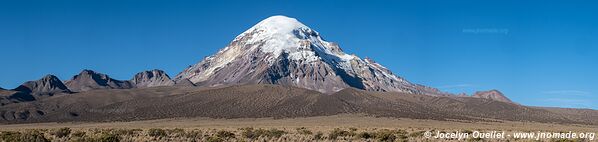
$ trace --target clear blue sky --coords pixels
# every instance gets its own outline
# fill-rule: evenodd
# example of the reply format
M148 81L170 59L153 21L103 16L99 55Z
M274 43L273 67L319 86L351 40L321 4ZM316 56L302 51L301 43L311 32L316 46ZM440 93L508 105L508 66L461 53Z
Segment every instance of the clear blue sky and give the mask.
M35 80L46 74L53 74L65 81L84 69L91 69L108 74L117 79L129 79L137 72L152 69L163 69L172 76L228 44L234 37L263 19L273 15L284 15L295 18L321 33L326 40L339 43L346 52L372 58L408 80L455 93L462 92L472 93L476 90L499 89L514 101L527 105L590 108L598 109L598 10L596 1L570 0L566 1L536 0L457 1L382 1L374 0L352 1L327 1L313 0L291 1L285 0L259 1L216 1L88 0L1 0L0 8L0 87L13 88L28 80Z

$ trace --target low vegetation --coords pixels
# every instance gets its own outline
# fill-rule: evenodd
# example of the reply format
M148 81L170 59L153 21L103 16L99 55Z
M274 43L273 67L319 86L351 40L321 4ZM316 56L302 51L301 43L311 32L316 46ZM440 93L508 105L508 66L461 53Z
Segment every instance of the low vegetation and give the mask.
M239 130L243 131L241 133L244 138L253 139L257 139L262 137L265 138L279 138L283 135L287 133L287 132L281 130L275 129L268 129L270 130L263 129L243 128Z
M148 135L152 137L163 137L167 136L166 131L162 129L159 129L153 128L148 130Z
M1 132L0 135L0 139L1 141L12 142L19 142L23 141L32 142L46 142L50 141L44 136L44 134L36 130L32 130L34 131L16 132Z
M69 136L70 132L71 134L71 129L69 128L61 128L59 129L54 130L50 133L53 135L57 137L61 138Z
M200 142L241 142L258 141L262 142L297 141L355 141L388 142L425 141L434 141L424 137L425 130L411 129L379 129L337 128L323 132L303 127L293 129L257 128L248 127L234 130L228 129L182 129L178 128L172 129L153 128L149 129L75 129L68 128L48 129L42 129L15 131L0 131L0 142L20 142L24 141L31 142L49 142L53 141L60 142L112 142L153 141L177 141ZM483 139L467 139L464 141L486 141ZM470 133L470 130L463 130L460 132ZM571 141L558 139L552 141ZM507 141L519 141L521 140L510 139Z

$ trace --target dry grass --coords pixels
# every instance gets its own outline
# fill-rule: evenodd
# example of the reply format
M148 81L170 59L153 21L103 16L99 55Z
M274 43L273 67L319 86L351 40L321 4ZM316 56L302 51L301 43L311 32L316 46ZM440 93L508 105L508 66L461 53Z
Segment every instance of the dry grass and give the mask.
M54 129L66 127L73 129L77 129L98 128L102 129L113 128L138 128L143 129L158 128L175 129L173 128L192 129L198 128L203 129L209 128L235 130L239 128L253 127L258 128L268 128L286 129L296 131L296 129L301 127L308 128L313 132L320 131L329 131L335 128L348 128L377 129L411 128L416 129L427 129L431 128L440 129L465 129L484 130L488 129L497 130L510 130L533 131L541 130L560 131L564 130L581 131L598 131L598 125L583 125L561 124L525 122L509 121L488 122L468 121L445 121L379 117L373 117L362 115L345 114L342 115L310 117L277 119L267 118L250 118L228 119L196 118L179 118L122 122L78 122L56 123L37 123L19 124L1 125L0 130L48 129Z
M524 132L535 131L545 131L558 132L563 131L586 132L598 132L598 126L592 125L566 125L539 123L510 122L506 121L498 122L465 122L384 118L378 118L359 115L338 115L332 116L298 118L290 119L273 119L269 118L251 119L225 119L191 118L168 119L125 122L95 123L48 123L1 125L0 129L2 133L0 139L7 140L29 141L34 138L40 140L40 136L50 141L175 141L431 141L421 136L426 131L437 130L446 132L455 131L469 132L474 130L483 131L493 131L491 130ZM511 141L517 141L513 139L504 139ZM472 141L477 139L468 139Z

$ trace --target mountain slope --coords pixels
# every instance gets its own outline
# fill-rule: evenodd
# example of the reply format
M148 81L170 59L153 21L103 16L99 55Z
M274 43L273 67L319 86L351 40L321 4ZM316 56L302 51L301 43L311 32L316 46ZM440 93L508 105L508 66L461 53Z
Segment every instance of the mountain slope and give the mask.
M411 83L404 79L395 75L391 71L369 59L362 59L356 56L344 53L338 44L323 40L319 33L306 26L295 19L283 16L272 16L260 22L238 36L227 46L215 54L184 70L176 76L175 80L187 79L200 86L221 86L243 84L273 84L288 85L315 90L325 93L332 93L350 87L366 90L375 91L404 92L409 93L435 95L447 95L435 89Z
M169 86L134 89L95 90L79 93L75 95L62 95L36 101L11 104L0 107L0 123L58 122L77 121L126 121L183 117L241 118L256 118L273 117L277 118L294 117L321 116L343 114L363 114L385 117L427 119L444 120L481 121L494 121L499 120L559 123L598 124L598 120L589 116L598 116L598 110L580 110L580 115L573 111L563 112L524 106L492 100L468 97L454 97L419 95L389 92L379 92L365 91L348 88L329 95L323 94L319 92L296 87L262 84L260 85L247 85L218 88L185 87Z
M497 90L491 90L487 91L478 91L473 94L472 97L477 98L482 98L494 100L504 102L513 103L510 99L505 96L504 95L503 93Z
M60 79L53 75L47 75L42 78L38 80L32 81L28 81L24 83L16 88L12 90L8 90L0 89L0 106L8 105L8 104L25 102L34 101L41 98L44 98L58 94L62 94L71 93L71 91L64 85Z
M71 91L64 85L60 79L53 75L47 75L42 78L38 80L34 81L28 81L14 89L15 91L19 91L24 93L28 93L32 95L41 96L51 96L58 93L70 93Z
M155 87L160 86L171 86L175 84L165 72L161 70L153 69L155 70L145 71L136 74L130 81L135 88Z
M175 80L175 84L173 85L178 86L187 86L191 87L192 86L197 86L188 79L178 79L180 80Z
M132 88L133 86L130 82L126 81L122 81L111 78L107 75L95 72L96 71L88 70L84 70L77 75L76 75L71 79L66 81L65 84L71 91L80 92L99 89L125 89Z
M0 90L0 106L3 106L8 104L15 103L31 101L35 100L35 97L33 96L28 93L20 92L21 91L5 90Z

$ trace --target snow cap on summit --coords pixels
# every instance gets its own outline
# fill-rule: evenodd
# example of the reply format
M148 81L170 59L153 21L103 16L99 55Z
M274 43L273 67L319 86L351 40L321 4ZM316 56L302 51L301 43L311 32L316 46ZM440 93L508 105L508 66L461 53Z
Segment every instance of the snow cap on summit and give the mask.
M252 28L247 31L250 31L256 28L265 30L266 31L274 33L281 33L285 34L292 33L294 29L303 28L307 28L307 27L296 19L280 15L275 15L277 16L272 16L265 19L261 21Z
M273 59L278 57L283 53L288 53L291 59L296 60L308 60L308 62L318 60L318 57L314 56L316 52L310 51L311 45L319 47L323 51L333 54L327 47L329 43L324 41L317 32L311 29L296 19L284 16L278 15L269 17L261 21L235 38L235 41L242 41L246 44L263 44L260 46L251 46L257 48L258 48L263 52L272 54ZM224 51L229 50L226 47Z

